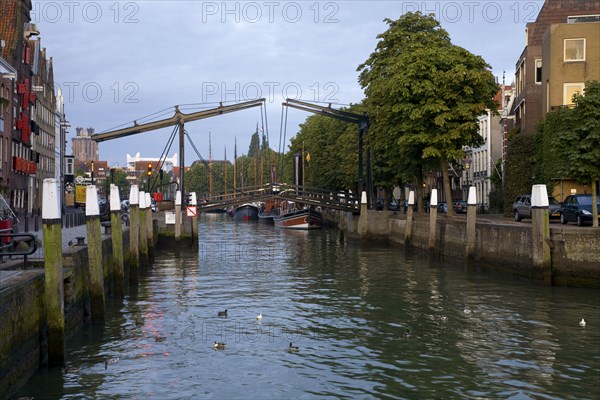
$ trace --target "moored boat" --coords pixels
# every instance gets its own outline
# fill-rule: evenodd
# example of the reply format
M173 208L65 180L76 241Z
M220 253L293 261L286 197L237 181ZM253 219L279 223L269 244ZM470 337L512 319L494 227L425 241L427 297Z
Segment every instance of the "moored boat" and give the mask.
M234 209L233 216L235 220L258 220L258 207L252 204L247 203L238 206Z
M320 212L310 208L299 210L286 213L274 218L274 222L276 227L288 229L302 229L300 230L319 229L323 227L323 218Z
M269 224L274 224L274 218L280 215L279 208L275 206L278 204L273 200L267 200L266 203L262 204L259 210L258 217L259 222Z

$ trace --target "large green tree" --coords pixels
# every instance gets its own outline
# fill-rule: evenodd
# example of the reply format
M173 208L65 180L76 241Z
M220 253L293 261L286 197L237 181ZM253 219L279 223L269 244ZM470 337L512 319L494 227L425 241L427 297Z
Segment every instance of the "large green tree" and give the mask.
M459 163L464 157L463 146L476 146L482 144L482 138L478 134L477 117L485 113L487 109L496 110L493 97L498 92L498 87L487 63L479 56L451 43L449 35L432 16L425 16L418 12L405 14L397 20L385 19L390 28L378 36L379 41L375 50L365 62L357 68L360 72L359 81L366 94L365 104L372 123L369 133L369 142L380 160L390 168L413 174L415 183L419 182L423 172L435 164L443 174L445 195L448 200L452 199L448 170L451 165ZM451 207L448 214L454 214Z
M593 199L594 226L598 227L597 190L597 182L600 178L600 81L590 81L585 84L584 94L576 94L573 99L574 108L565 108L548 113L541 124L537 134L546 137L538 140L548 144L540 147L546 152L542 152L546 176L554 173L558 176L574 179L583 184L591 184Z

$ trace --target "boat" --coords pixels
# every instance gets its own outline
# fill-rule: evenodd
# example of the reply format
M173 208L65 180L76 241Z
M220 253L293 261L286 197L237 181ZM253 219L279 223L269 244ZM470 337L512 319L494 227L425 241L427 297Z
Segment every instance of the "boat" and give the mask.
M269 224L274 224L274 218L280 215L279 209L276 205L278 204L273 200L267 200L266 203L262 204L259 210L258 217L259 222Z
M234 220L258 220L258 207L255 205L249 203L245 203L238 206L234 209L233 216Z
M274 225L279 228L290 229L308 230L313 229L320 229L323 225L323 218L320 212L312 208L303 209L286 213L274 218Z

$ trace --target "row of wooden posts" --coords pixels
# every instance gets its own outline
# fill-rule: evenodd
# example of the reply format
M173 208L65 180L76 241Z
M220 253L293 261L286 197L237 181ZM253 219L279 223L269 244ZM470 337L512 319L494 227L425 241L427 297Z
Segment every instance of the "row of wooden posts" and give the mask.
M544 283L551 284L551 247L549 217L549 203L546 185L533 185L531 201L532 227L532 246L533 268L537 269L542 272ZM469 189L467 204L466 245L465 253L468 261L473 261L476 257L476 221L477 217L476 210L477 206L476 189L473 185ZM428 247L431 252L435 251L437 243L437 214L438 196L437 189L432 189L430 201L430 215ZM404 242L406 244L410 244L412 240L413 224L413 210L415 202L413 190L409 193ZM361 218L367 215L367 206L366 195L364 191L361 201ZM367 225L366 220L361 224L362 236L366 236Z
M114 293L116 297L123 297L125 284L124 263L128 260L130 273L129 282L133 285L138 283L140 267L147 267L154 257L154 232L150 194L140 190L136 184L131 186L129 198L130 208L129 249L125 253L123 243L123 227L121 221L121 203L118 187L112 184L110 188L110 220L112 243L112 272L104 274L103 262L100 213L96 185L89 185L86 189L86 214L89 290L91 309L91 319L93 324L103 324L105 320L105 276L114 276ZM43 200L42 215L45 270L45 299L48 330L48 364L53 365L64 365L66 360L65 351L64 280L63 264L62 223L59 201L59 189L56 179L45 179L43 185ZM175 208L175 241L181 240L182 223L181 194L178 190L176 195ZM192 223L192 240L198 236L197 217ZM195 205L195 193L192 193L190 204Z

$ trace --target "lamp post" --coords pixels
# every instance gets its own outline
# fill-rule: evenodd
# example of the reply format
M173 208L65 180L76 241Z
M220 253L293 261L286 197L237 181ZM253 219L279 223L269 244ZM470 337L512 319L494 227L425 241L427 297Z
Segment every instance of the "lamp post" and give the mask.
M471 164L471 160L472 159L468 158L464 160L465 176L465 187L468 194L468 188L470 185L469 171L470 169Z

